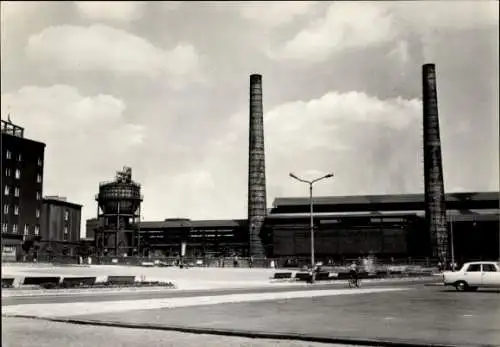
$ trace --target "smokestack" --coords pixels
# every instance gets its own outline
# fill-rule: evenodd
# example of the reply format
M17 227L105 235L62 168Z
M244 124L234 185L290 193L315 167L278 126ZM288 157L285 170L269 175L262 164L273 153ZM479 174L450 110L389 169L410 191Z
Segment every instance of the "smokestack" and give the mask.
M424 64L423 69L423 137L424 161L425 211L426 224L431 236L433 251L433 255L442 259L447 259L448 255L448 238L446 208L444 190L444 184L440 135L437 98L436 75L434 64Z
M262 98L262 76L257 74L251 74L250 79L249 142L249 159L248 182L248 216L250 255L256 257L265 257L264 248L260 237L260 233L267 214L266 199L265 151L264 148L263 109Z

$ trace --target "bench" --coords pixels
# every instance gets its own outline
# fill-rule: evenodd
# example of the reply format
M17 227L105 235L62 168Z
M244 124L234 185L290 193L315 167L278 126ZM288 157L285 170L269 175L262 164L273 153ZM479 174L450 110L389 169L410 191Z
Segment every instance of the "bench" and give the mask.
M292 272L279 272L274 274L274 279L291 279L292 277Z
M2 278L1 281L1 287L4 288L12 288L14 284L14 278Z
M53 285L58 285L60 281L61 277L33 277L29 276L31 277L25 277L23 283L23 285L44 285L48 284Z

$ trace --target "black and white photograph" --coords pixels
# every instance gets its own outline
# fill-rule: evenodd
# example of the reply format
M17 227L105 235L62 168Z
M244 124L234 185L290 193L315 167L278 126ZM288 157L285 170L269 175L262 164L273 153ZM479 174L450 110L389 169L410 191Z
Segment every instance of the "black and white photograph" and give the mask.
M1 215L2 346L9 347L425 347L500 347L500 241L499 0L451 0L375 1L0 1L1 76Z

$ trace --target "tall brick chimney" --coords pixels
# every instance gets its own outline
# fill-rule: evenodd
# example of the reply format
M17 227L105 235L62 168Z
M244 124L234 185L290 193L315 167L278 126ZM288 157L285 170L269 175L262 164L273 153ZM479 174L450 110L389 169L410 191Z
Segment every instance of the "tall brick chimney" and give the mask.
M251 74L250 80L249 139L249 158L248 181L248 218L250 255L254 257L265 257L264 248L260 237L260 233L267 214L266 197L265 151L264 148L264 128L262 94L262 76L257 74Z
M433 256L443 259L448 259L448 240L446 205L444 191L444 184L440 135L439 125L435 64L425 64L423 67L423 140L425 203L425 212L426 224L431 237L433 252Z

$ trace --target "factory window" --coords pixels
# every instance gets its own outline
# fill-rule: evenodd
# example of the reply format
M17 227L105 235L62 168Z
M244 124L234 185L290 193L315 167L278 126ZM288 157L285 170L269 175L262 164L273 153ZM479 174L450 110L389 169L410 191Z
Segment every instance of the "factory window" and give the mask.
M8 149L6 152L6 159L11 159L11 153Z
M18 225L16 224L15 223L12 227L12 231L13 233L17 233L18 229Z
M29 231L29 224L25 224L24 229L24 235L28 235Z
M35 235L39 235L40 231L40 229L39 225L35 225L34 229L34 233Z
M15 172L15 179L20 179L21 173L19 169L16 169Z
M10 193L10 187L7 185L5 185L4 191L4 195L8 196Z
M18 154L18 161L21 162L22 160L22 155L20 154Z
M14 207L14 215L19 215L19 208L16 204Z
M66 221L70 220L69 219L69 210L65 210L64 219Z
M9 205L8 204L4 204L4 214L8 214L9 212Z
M40 192L36 192L36 200L40 200L41 198L41 193Z
M15 187L14 194L15 197L19 197L20 193L20 189L19 187Z
M36 209L36 218L40 218L40 210L38 209Z
M2 233L7 233L8 231L8 225L7 223L3 223L2 226Z
M10 177L11 175L11 168L6 168L5 171L5 176Z
M41 183L42 182L42 178L40 174L37 174L37 183Z
M37 165L40 166L42 166L42 159L39 157L37 161Z

